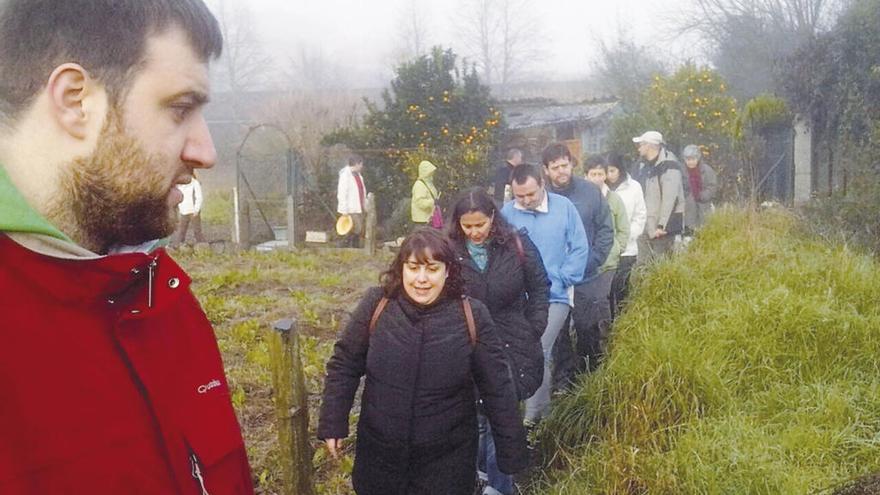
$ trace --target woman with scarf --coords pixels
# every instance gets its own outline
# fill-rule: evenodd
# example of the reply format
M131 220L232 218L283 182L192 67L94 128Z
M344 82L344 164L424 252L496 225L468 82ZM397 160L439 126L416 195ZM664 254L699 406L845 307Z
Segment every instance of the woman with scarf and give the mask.
M685 213L685 226L684 235L689 236L704 223L707 216L714 208L712 201L714 200L718 189L717 176L714 170L703 161L703 155L701 149L696 145L691 144L685 147L682 154L686 167L689 187L686 194Z
M500 214L493 199L482 189L476 188L463 193L453 206L448 231L454 245L458 262L461 266L464 292L487 306L509 360L507 364L516 386L518 400L524 400L532 395L541 383L543 376L543 353L540 340L547 323L550 284L539 252L525 232L516 232ZM494 425L481 414L480 421L480 457L477 462L482 475L486 477L486 486L483 493L490 495L510 495L514 493L513 478L499 469L496 453Z

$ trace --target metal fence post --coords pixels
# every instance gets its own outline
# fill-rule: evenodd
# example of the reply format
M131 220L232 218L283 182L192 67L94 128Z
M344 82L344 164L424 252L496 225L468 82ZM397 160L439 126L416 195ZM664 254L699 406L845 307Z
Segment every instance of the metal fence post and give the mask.
M287 235L288 249L291 251L295 251L296 247L295 241L296 237L295 224L295 210L294 195L288 195L286 199L287 221Z
M315 495L312 479L312 450L310 446L308 428L309 422L308 399L301 359L296 323L294 319L284 319L274 323L274 331L269 340L269 349L272 366L275 405L282 469L282 494L287 495Z

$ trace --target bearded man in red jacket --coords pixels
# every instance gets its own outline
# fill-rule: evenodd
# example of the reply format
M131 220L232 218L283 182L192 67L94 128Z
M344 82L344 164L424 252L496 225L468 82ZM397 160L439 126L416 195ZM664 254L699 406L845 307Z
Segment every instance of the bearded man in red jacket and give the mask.
M211 168L217 156L202 111L209 92L208 61L219 56L223 43L216 21L201 0L5 0L0 3L0 494L252 494L252 479L213 330L189 289L190 279L156 242L174 232L175 208L182 198L176 186L189 181L195 168Z

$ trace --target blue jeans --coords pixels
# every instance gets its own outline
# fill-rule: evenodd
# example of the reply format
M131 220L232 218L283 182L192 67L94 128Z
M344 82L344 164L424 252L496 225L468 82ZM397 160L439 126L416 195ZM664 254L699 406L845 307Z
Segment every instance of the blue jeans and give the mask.
M488 418L482 414L478 414L479 438L479 453L481 457L478 461L478 465L485 461L485 471L488 477L488 485L504 495L513 495L514 485L513 476L501 472L498 467L495 446L491 428Z

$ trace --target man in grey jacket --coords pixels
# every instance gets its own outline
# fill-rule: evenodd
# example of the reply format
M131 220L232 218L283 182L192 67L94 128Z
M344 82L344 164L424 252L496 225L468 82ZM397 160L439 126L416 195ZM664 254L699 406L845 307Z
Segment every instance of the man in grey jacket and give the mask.
M654 131L648 131L632 140L637 145L639 155L642 160L635 175L643 187L647 212L647 217L644 235L647 239L645 254L652 258L663 254L671 250L675 236L682 233L685 208L685 197L681 165L675 155L667 149L661 133Z

